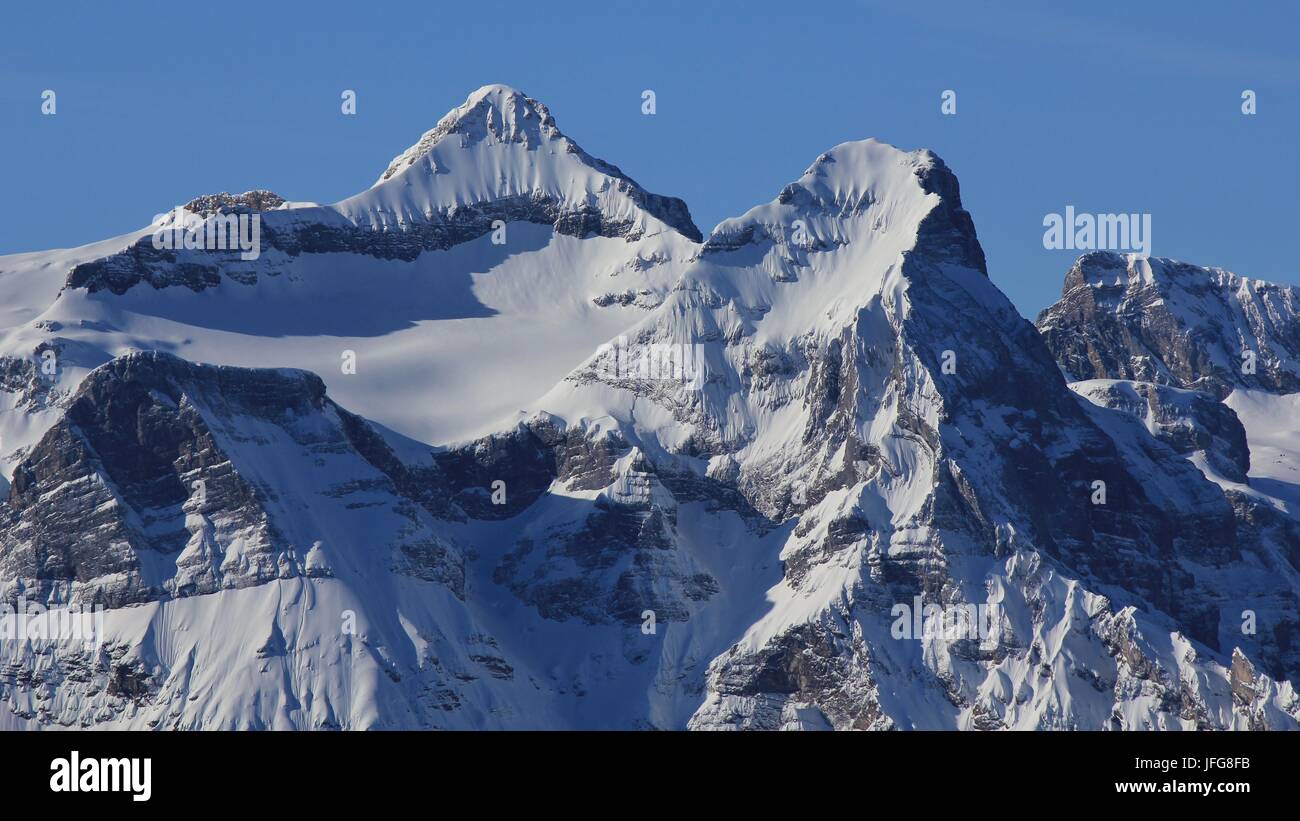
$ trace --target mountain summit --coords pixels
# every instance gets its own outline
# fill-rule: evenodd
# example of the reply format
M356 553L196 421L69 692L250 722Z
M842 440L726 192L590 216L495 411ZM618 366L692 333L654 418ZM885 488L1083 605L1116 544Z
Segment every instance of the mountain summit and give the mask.
M671 234L696 244L703 239L684 201L648 192L617 167L589 155L561 132L545 106L506 85L483 86L392 162L372 187L332 205L289 203L260 215L265 256L238 274L240 283L275 275L307 256L348 252L385 260L414 260L423 252L449 249L486 236L498 226L516 222L547 226L563 236L619 238L629 243ZM68 287L121 294L142 282L157 288L181 286L197 291L213 287L230 275L210 252L158 251L146 234L118 253L76 266L67 279ZM196 219L186 221L191 231L202 234L215 213L206 205L220 196L195 199Z
M448 113L415 144L393 160L371 189L334 206L357 224L378 227L416 223L467 208L489 209L489 203L517 203L521 214L556 213L552 220L559 227L604 234L642 235L670 228L697 242L703 239L682 200L650 194L619 169L588 154L560 131L546 106L506 85L487 85L472 93L465 103Z
M393 160L375 184L380 184L426 155L445 137L453 133L459 135L461 147L486 141L501 143L518 143L535 148L549 141L563 140L572 145L560 132L545 105L506 85L489 84L470 94L465 103L444 115L433 129L425 133L419 141Z
M1248 342L1267 374L1289 342L1290 293L1155 262L1090 257L1069 280L1066 305L1039 333L995 286L954 173L935 155L869 140L832 147L772 200L720 225L704 244L680 201L655 196L564 137L543 105L506 86L486 86L437 124L364 192L329 207L285 203L267 211L222 195L196 207L260 218L266 246L255 261L211 249L156 249L142 232L84 248L0 259L0 473L12 482L0 504L0 598L107 604L103 648L0 641L0 727L339 728L1238 729L1299 727L1300 449L1289 435L1296 396L1234 389L1228 403L1187 389ZM1070 377L1132 375L1075 368L1073 363L1122 361L1157 346L1168 384Z
M1245 277L1217 268L1208 268L1168 259L1107 252L1083 254L1066 275L1061 299L1041 313L1036 324L1071 379L1111 378L1140 380L1205 391L1223 399L1237 387L1281 393L1300 392L1300 289Z

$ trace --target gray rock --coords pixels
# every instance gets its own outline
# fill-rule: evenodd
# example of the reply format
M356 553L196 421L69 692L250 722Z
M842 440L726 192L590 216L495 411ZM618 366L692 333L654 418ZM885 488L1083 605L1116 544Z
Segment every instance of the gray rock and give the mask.
M1221 475L1235 482L1246 483L1250 464L1250 455L1245 431L1233 410L1209 395L1151 383L1100 380L1073 384L1076 391L1098 405L1122 411L1146 423L1149 430L1178 453L1186 455L1204 451L1208 464Z
M1300 289L1244 278L1220 269L1204 268L1166 259L1144 259L1107 252L1093 252L1080 257L1066 276L1061 299L1038 315L1037 326L1068 379L1120 379L1157 383L1206 392L1222 400L1237 386L1283 393L1300 392ZM1246 354L1254 354L1253 373L1246 366Z

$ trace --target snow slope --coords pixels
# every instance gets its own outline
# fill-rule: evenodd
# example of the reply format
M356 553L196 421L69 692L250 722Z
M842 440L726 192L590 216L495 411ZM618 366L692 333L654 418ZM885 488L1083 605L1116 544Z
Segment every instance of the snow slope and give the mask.
M484 86L390 164L372 189L331 206L282 204L272 195L199 199L183 221L202 225L212 204L264 220L266 245L257 261L213 251L160 252L141 239L66 255L0 259L2 296L22 305L0 331L2 471L12 479L0 527L0 576L6 595L109 602L110 642L97 654L18 641L2 645L12 678L0 677L0 721L4 726L959 729L1296 728L1298 658L1277 639L1296 626L1295 523L1212 468L1245 468L1230 417L1170 388L1069 389L1048 344L993 285L955 176L937 156L868 140L835 146L772 200L700 237L681 202L650 194L561 135L544 106L505 86ZM977 636L936 631L933 616L970 609L992 615ZM1074 306L1053 316L1107 320L1081 267ZM1259 636L1236 629L1244 606L1262 615ZM652 353L691 368L638 368Z
M1094 403L1140 419L1151 433L1185 457L1220 488L1235 511L1237 537L1254 545L1252 562L1219 583L1221 642L1236 642L1276 672L1294 669L1296 653L1288 637L1300 622L1299 576L1300 538L1295 473L1299 454L1292 434L1297 384L1295 360L1300 329L1295 289L1170 260L1147 260L1112 254L1090 254L1082 256L1067 275L1062 300L1041 313L1038 324L1064 373L1094 377L1133 375L1152 382L1091 378L1070 386Z
M1300 393L1277 395L1269 392L1237 389L1223 401L1236 413L1247 433L1251 455L1250 486L1276 500L1286 513L1300 520L1300 423Z
M159 254L151 248L152 227L122 238L68 251L0 257L0 357L31 360L39 348L59 349L59 371L54 389L67 395L92 367L129 350L164 350L194 360L250 367L271 363L316 371L342 403L407 435L433 442L457 441L495 430L498 420L544 392L604 342L638 320L676 282L680 265L697 252L699 235L681 201L647 193L616 168L591 157L560 132L544 106L505 86L484 86L400 157L373 188L332 206L282 207L260 213L266 247L255 262L204 250ZM43 429L40 419L0 412L0 474L9 474L15 451L31 444ZM356 374L343 374L344 352L356 353ZM505 222L503 244L493 243L494 220ZM185 223L202 226L206 218L190 214Z
M989 281L969 216L962 210L955 179L935 156L867 141L835 147L771 203L720 225L667 301L628 335L642 345L699 345L705 372L703 389L610 374L597 357L536 404L538 410L603 430L612 427L664 462L735 483L755 506L773 518L799 517L782 550L783 579L765 594L771 608L711 665L705 700L689 725L698 728L769 727L1101 727L1294 726L1291 685L1260 684L1260 700L1231 695L1232 635L1219 629L1218 593L1242 582L1241 570L1209 570L1223 561L1201 541L1208 532L1233 541L1232 509L1214 485L1138 426L1073 399L1037 336ZM892 607L916 594L948 604L987 604L990 586L1001 591L1001 622L979 641L896 640L891 633ZM1099 516L1089 508L1090 482L1100 476L1111 483L1117 516ZM1171 713L1169 694L1191 679L1203 682ZM1176 601L1160 595L1164 583L1193 587ZM1276 556L1268 546L1250 545L1269 561Z

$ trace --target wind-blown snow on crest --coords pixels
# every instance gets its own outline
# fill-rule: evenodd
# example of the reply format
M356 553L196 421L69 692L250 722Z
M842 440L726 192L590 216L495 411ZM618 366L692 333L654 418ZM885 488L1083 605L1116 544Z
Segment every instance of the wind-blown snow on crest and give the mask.
M540 147L544 142L563 138L546 106L505 85L489 84L470 94L465 103L449 112L414 145L394 159L374 185L379 185L423 157L443 138L453 133L459 135L461 147L480 142L514 142L533 147Z
M956 230L967 258L959 261L984 272L984 258L976 240L973 222L962 207L957 179L938 156L926 149L907 152L875 139L843 143L819 156L798 180L786 186L774 201L754 208L739 217L725 220L715 227L706 245L707 251L727 250L764 239L814 250L825 250L847 242L843 224L875 207L869 228L877 232L907 232L921 227L918 220L934 213L936 227Z
M616 167L588 154L561 132L545 105L504 84L481 87L391 163L371 189L337 204L336 208L359 225L382 228L453 216L458 209L500 201L546 201L562 214L579 215L599 234L617 230L639 236L670 228L697 242L703 239L682 200L649 193Z
M724 250L767 238L777 243L789 242L812 247L823 247L823 243L834 244L836 237L823 235L815 230L829 221L858 213L889 194L904 195L910 191L918 196L924 193L917 184L913 173L921 152L907 153L872 139L842 144L819 156L798 180L784 187L774 201L752 208L743 215L722 221L712 231L708 241L709 250ZM812 234L794 235L798 229L792 224L797 220L814 220Z

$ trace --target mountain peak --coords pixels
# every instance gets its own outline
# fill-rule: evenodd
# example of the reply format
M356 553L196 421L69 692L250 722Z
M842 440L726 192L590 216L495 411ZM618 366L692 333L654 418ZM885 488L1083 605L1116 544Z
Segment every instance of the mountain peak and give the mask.
M481 142L496 143L519 143L532 149L550 140L564 139L547 107L512 87L502 84L489 84L481 87L470 94L465 102L442 117L434 128L425 133L418 142L393 160L377 182L382 183L428 154L433 147L450 135L459 135L461 147Z
M650 193L616 167L588 154L560 131L546 106L509 85L495 84L479 88L391 163L370 189L333 206L356 224L383 229L460 218L470 209L509 221L516 219L553 223L570 233L640 237L669 228L698 243L703 239L682 200Z
M1278 290L1295 290L1294 287L1239 275L1219 267L1201 266L1174 259L1159 257L1147 257L1137 253L1102 250L1089 252L1079 256L1065 277L1062 294L1067 296L1072 289L1082 286L1128 290L1156 287L1162 291L1184 291L1199 294L1212 290L1250 300L1250 294Z
M1238 387L1281 393L1300 391L1300 288L1243 277L1220 268L1198 266L1177 260L1111 252L1094 252L1080 256L1066 275L1061 299L1040 313L1036 324L1063 371L1073 379L1131 379L1208 392L1222 399Z
M847 242L846 225L873 211L873 216L864 223L869 234L888 224L896 227L905 222L915 227L917 244L923 244L936 256L987 273L984 255L979 245L971 217L962 206L957 178L938 156L928 149L908 151L873 138L842 143L819 155L798 180L786 185L772 202L753 208L739 217L722 221L712 232L705 251L724 251L767 239L785 243L787 234L793 239L796 225L811 248L826 248Z

